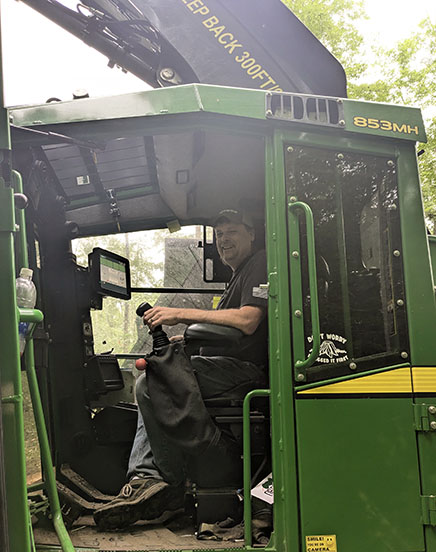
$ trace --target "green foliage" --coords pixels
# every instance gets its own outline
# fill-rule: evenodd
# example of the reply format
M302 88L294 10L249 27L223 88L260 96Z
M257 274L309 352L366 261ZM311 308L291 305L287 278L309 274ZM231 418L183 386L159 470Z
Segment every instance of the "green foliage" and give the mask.
M420 23L419 30L408 37L398 42L393 48L385 50L381 48L374 49L374 62L371 69L375 74L380 75L379 79L369 84L363 84L356 88L357 97L380 101L387 101L395 103L418 105L425 108L434 104L435 94L436 62L436 29L428 18Z
M389 49L384 49L376 45L372 49L372 57L374 61L368 68L363 52L364 41L357 24L366 17L362 1L346 0L282 0L343 65L347 76L349 97L368 101L383 102L422 107L427 129L428 144L419 144L418 149L425 149L425 154L419 157L419 164L426 217L430 227L436 229L436 96L436 28L428 17L419 24L418 30Z
M381 78L370 84L361 84L353 89L353 95L358 98L375 101L382 101L422 107L427 129L428 144L419 144L419 150L424 149L425 153L419 157L419 164L426 217L430 227L434 232L436 220L436 123L435 110L436 86L436 28L427 17L420 23L418 31L396 44L394 48L387 50L378 49L373 69Z
M419 164L425 212L429 224L434 234L436 227L436 118L434 117L427 126L427 134L428 140L427 144L419 144L425 151L424 155L419 157Z

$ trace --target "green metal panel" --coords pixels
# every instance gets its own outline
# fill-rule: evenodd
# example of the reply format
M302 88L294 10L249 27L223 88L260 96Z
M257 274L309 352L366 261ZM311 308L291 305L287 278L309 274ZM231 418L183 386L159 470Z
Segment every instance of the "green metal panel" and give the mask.
M436 306L429 252L418 172L415 151L412 144L401 144L398 148L398 160L399 198L400 205L403 251L400 252L403 258L406 289L406 302L410 340L410 353L411 363L417 366L436 365L435 333L436 325Z
M283 171L279 170L283 165L282 137L279 133L274 139L274 143L268 138L266 153L266 201L267 247L269 290L269 346L271 394L272 465L275 491L274 518L274 542L277 550L295 552L299 547L299 521L294 420L294 405L292 397L293 376L291 366L289 304L288 258L287 254L286 223L287 211ZM274 171L273 165L279 168Z
M260 90L251 90L199 84L194 84L109 97L84 99L31 106L10 108L9 112L15 126L27 126L136 117L145 117L201 112L263 120L268 118L270 123L290 128L313 128L314 121L308 121L306 125L301 117L287 121L275 121L266 111L268 92ZM340 99L344 112L344 119L335 130L338 135L343 133L343 129L349 132L375 135L404 140L425 141L426 137L420 110L415 108ZM301 97L310 98L311 96L300 94Z
M415 108L368 102L362 102L354 100L344 100L345 130L353 132L376 135L404 140L421 141L426 142L426 136L421 111Z
M338 551L369 552L416 552L425 550L421 512L419 475L411 398L360 399L341 398L324 400L298 400L296 406L297 418L298 456L303 540L306 536L327 535L337 535Z
M101 98L94 98L52 103L33 106L10 108L9 112L15 125L26 126L67 122L92 121L133 117L156 116L197 112L207 112L257 118L265 118L265 92L258 90L248 90L206 85L184 85L175 87Z

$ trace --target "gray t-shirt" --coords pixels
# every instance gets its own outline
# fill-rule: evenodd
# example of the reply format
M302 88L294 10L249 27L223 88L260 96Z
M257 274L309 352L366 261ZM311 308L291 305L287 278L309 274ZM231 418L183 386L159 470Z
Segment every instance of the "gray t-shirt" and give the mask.
M265 251L261 250L246 258L233 274L231 279L219 302L217 309L239 308L245 306L254 306L261 307L264 312L264 316L255 332L251 335L244 335L240 344L232 349L228 348L220 354L237 358L241 360L252 362L257 365L267 365L268 352L267 331L267 289L260 289L260 284L267 284L266 258Z

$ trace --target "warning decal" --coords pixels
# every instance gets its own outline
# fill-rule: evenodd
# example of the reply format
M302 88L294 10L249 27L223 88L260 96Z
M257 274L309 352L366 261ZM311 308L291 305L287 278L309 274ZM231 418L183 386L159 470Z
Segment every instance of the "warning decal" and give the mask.
M315 536L306 536L306 552L337 552L336 539L336 535L319 535Z

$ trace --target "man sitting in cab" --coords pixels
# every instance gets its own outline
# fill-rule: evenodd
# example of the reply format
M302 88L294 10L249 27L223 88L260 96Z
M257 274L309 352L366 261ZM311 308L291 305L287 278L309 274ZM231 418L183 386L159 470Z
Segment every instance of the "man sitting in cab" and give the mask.
M100 529L121 529L141 520L156 520L165 512L175 511L182 508L187 467L193 459L212 480L216 471L215 484L219 487L220 475L226 476L226 461L233 456L240 458L240 448L215 425L204 406L203 399L222 397L241 398L251 389L267 386L267 290L260 285L267 282L265 250L253 251L255 235L252 219L245 213L233 209L220 212L213 222L218 252L222 261L232 269L233 274L221 298L216 310L206 310L157 306L144 313L144 321L152 331L159 325L207 323L238 328L243 334L237 346L211 350L203 348L200 355L191 356L189 361L184 353L182 341L174 340L163 355L149 359L146 371L137 381L136 393L139 410L137 431L130 456L127 477L128 482L114 500L98 509L93 516Z

